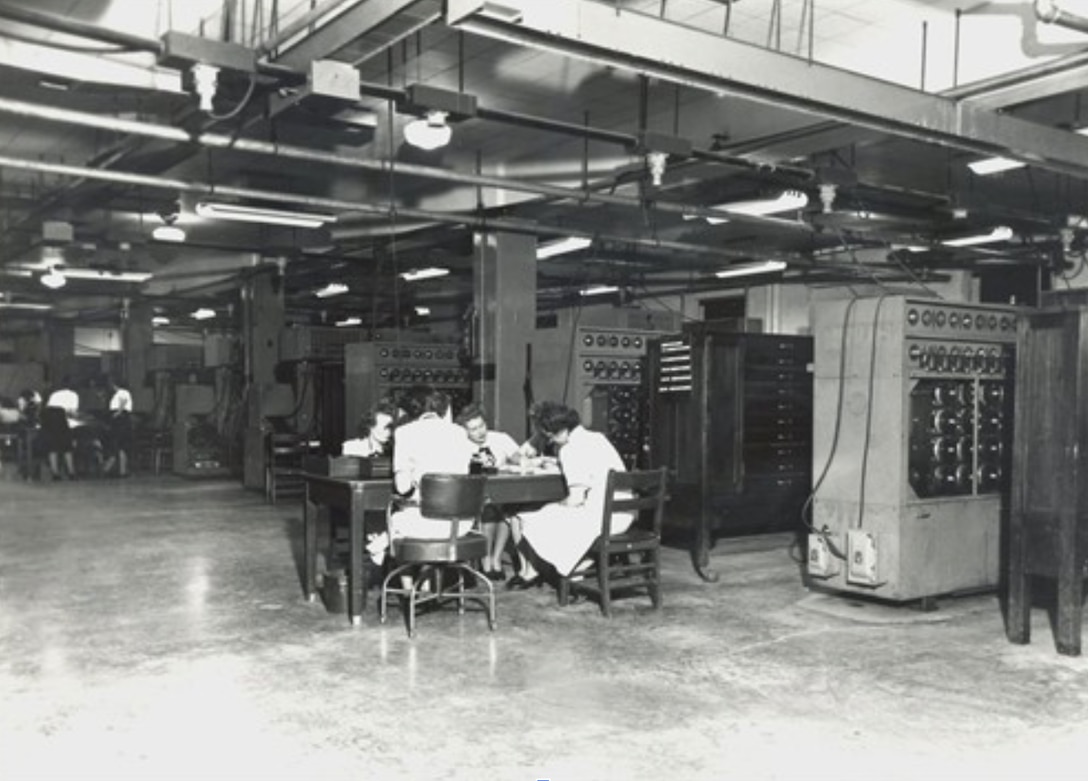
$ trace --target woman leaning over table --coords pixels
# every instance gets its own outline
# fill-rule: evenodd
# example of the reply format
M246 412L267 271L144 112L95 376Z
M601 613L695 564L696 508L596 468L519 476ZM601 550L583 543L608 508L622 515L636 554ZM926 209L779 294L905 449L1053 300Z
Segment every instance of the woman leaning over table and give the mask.
M583 558L600 532L607 475L610 470L627 471L620 456L604 434L588 430L582 426L577 411L557 403L543 402L538 410L536 421L545 438L558 448L558 461L567 483L568 497L535 510L521 513L511 524L515 542L524 542L539 559L549 564L562 576L569 575ZM538 585L543 581L527 556L522 556L523 570L508 583L509 588L526 588ZM612 520L613 532L623 532L630 526L634 516L628 513L617 513Z

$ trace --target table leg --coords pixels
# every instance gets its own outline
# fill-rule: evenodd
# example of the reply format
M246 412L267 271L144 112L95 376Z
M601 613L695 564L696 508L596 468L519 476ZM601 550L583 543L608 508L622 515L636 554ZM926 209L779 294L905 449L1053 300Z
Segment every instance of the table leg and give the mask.
M315 599L316 589L317 512L310 500L310 487L308 482L305 487L303 498L304 548L303 552L304 586L306 599L311 602Z
M1018 644L1028 644L1031 638L1030 612L1031 608L1031 580L1026 568L1024 520L1019 517L1013 517L1009 546L1009 578L1008 611L1006 632L1010 642Z
M349 542L348 607L349 617L353 625L361 623L362 617L366 602L367 583L365 562L367 555L365 550L363 501L360 494L353 494L349 509Z

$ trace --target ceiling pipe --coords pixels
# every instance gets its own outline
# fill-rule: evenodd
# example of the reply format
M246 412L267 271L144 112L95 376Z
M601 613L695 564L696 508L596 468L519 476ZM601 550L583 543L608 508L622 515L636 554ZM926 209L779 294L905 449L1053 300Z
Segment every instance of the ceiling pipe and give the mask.
M4 3L0 3L0 17L57 32L115 45L131 51L144 51L159 55L164 48L161 41L112 30L81 21Z
M501 191L514 191L584 203L594 203L643 210L646 203L638 198L523 181L502 177L458 172L440 168L408 163L364 159L353 156L209 132L192 135L179 128L40 105L0 97L0 113L149 137L181 144L196 144L202 146L370 171L386 175L399 173L462 185L491 188ZM813 233L814 229L805 223L763 216L747 215L683 204L655 201L652 208L660 212L699 217L725 218L737 223L757 225L798 232ZM280 201L304 203L303 197L277 194ZM435 212L420 212L428 220L437 219ZM547 234L567 233L563 230L551 230ZM397 214L405 214L406 210L398 209ZM97 169L78 168L89 172Z
M1083 33L1088 33L1088 19L1071 13L1059 7L1057 3L1052 0L1035 0L1034 7L1036 18L1045 23L1057 25Z
M0 167L65 177L81 177L131 186L153 188L211 196L261 200L298 205L340 212L360 212L392 219L403 217L459 225L479 229L538 235L569 235L657 250L666 250L722 259L758 259L772 257L805 263L805 258L795 254L746 252L664 240L543 226L533 221L513 218L492 218L470 213L435 212L396 206L383 206L323 197L288 194L272 191L211 184L127 172L99 170L79 166L21 159L0 155Z

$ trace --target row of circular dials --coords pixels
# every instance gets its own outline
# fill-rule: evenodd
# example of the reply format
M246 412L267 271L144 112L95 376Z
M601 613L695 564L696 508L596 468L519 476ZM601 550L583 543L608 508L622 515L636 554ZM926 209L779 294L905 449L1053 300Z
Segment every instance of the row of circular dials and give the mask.
M598 379L636 380L641 378L643 369L641 360L599 359L585 358L582 363L582 369L584 373Z
M936 371L991 373L1003 373L1007 368L1007 355L1000 346L951 345L935 345L923 346L919 344L911 344L908 350L908 356L912 364L923 370Z
M438 369L411 367L380 367L379 372L379 377L383 382L396 383L435 383L464 384L470 382L470 375L469 370L461 368Z
M457 356L456 349L451 347L381 347L378 353L380 358L398 360L406 359L421 360L455 360Z
M921 309L911 307L907 313L907 323L912 326L920 324L924 327L942 328L946 327L964 330L1012 332L1016 327L1016 319L1013 315L988 312L973 313L969 311L946 311L942 309Z
M644 339L640 336L633 336L629 334L603 333L595 334L587 333L582 336L582 343L585 348L610 349L621 349L642 350L644 346Z

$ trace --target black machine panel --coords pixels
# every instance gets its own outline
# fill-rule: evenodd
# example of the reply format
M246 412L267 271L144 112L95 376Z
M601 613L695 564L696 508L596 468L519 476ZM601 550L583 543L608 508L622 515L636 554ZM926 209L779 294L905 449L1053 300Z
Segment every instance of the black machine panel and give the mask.
M743 333L711 323L692 324L680 334L653 340L649 350L651 466L667 466L674 482L673 495L679 511L669 515L678 521L694 517L698 558L705 560L713 536L760 533L799 528L801 511L811 484L812 390L812 341L810 337Z

